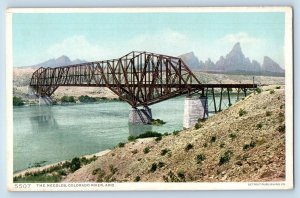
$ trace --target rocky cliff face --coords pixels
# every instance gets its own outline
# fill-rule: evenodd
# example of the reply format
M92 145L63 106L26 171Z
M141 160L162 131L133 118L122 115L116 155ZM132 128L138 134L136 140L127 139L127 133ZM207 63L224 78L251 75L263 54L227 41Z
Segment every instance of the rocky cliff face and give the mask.
M242 50L240 43L236 43L233 47L231 51L225 56L221 56L218 61L217 60L215 64L210 58L204 62L200 60L200 62L193 52L179 56L182 60L188 64L192 70L197 70L212 71L226 73L260 73L269 74L267 73L276 74L283 74L284 70L279 66L280 65L268 57L266 55L262 66L258 61L254 60L251 61L248 57L245 56Z
M194 52L190 52L179 56L179 58L180 58L188 65L190 69L195 70L203 69L203 63L201 64L198 59L194 54Z
M280 64L278 64L269 57L267 56L265 56L263 62L262 66L262 70L265 72L271 72L280 73L284 73L284 70L278 65Z

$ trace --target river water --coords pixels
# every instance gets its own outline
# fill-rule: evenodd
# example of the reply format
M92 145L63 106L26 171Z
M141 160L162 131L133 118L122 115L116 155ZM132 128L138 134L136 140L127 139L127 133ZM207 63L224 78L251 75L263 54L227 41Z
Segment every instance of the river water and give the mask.
M126 142L129 135L137 135L146 131L155 131L163 133L182 129L183 125L183 119L184 97L178 97L150 106L154 118L158 118L164 120L167 124L160 126L136 126L128 124L128 115L131 107L126 102L109 102L85 104L45 106L15 107L13 110L13 150L13 168L14 172L26 169L36 163L43 165L49 164L73 158L79 156L95 153L104 150L113 148L120 142ZM209 102L209 109L213 110L212 102Z

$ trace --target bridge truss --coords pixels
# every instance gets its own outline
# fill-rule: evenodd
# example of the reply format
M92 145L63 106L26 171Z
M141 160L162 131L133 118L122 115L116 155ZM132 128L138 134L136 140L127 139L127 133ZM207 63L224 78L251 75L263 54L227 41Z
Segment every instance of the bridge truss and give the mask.
M132 107L143 106L147 106L170 98L185 94L191 95L196 92L200 92L204 95L205 90L217 88L227 89L234 88L241 89L245 91L249 88L256 88L258 85L250 84L201 84L200 82L181 58L154 53L134 51L118 59L85 63L52 68L39 68L33 74L29 85L34 88L38 96L51 96L59 86L100 87L107 87L116 94L123 100L129 103Z

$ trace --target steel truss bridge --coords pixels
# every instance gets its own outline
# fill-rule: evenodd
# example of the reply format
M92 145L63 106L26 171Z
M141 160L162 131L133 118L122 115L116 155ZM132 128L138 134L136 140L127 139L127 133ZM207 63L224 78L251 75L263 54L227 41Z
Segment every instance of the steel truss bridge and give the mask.
M45 68L41 67L34 72L31 78L30 85L35 90L37 95L50 97L58 87L63 86L94 87L106 87L119 96L119 98L127 102L134 108L141 106L145 107L184 94L190 95L201 92L202 96L211 92L213 96L215 111L218 110L216 105L215 96L215 89L221 90L220 105L222 100L223 92L227 90L229 103L231 105L229 92L233 89L237 89L238 93L242 92L246 95L247 89L256 88L258 84L202 84L181 58L165 55L147 52L134 51L117 59L85 63L52 68ZM222 108L219 105L219 110Z

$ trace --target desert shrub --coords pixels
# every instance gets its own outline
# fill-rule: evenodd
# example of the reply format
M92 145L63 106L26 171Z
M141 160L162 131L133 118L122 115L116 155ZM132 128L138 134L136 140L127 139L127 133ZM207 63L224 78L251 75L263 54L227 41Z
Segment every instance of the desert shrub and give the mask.
M206 158L204 154L200 153L202 154L199 154L196 156L196 160L197 164L201 164Z
M133 136L129 136L128 139L128 141L135 141L137 139Z
M96 175L97 173L101 171L101 168L96 168L98 169L94 169L92 172L92 175Z
M74 96L64 96L61 98L61 102L66 103L75 103L76 102Z
M234 133L230 133L229 136L232 140L236 138L238 136Z
M193 145L189 143L189 144L186 145L185 150L186 152L190 150L191 149L193 149Z
M152 125L159 126L165 124L166 124L166 122L160 119L152 119L151 122Z
M212 143L216 141L216 136L214 135L215 136L211 136L210 143Z
M282 87L280 86L276 86L276 89L280 89Z
M164 136L168 136L169 134L170 133L166 132L162 135Z
M165 163L160 161L158 164L158 167L161 168L166 165L165 164Z
M180 131L178 130L174 130L173 133L173 135L178 135Z
M96 102L96 98L88 96L89 95L82 95L78 98L80 102L85 103Z
M256 92L259 93L263 92L262 91L262 89L260 88L256 88Z
M280 133L284 133L285 131L285 124L282 125L277 128L277 129Z
M166 149L161 150L161 155L163 156L167 154L169 151L170 153L170 149L164 148Z
M195 125L195 129L197 129L201 128L202 125L200 123L196 123Z
M228 150L220 157L219 162L219 166L229 162L232 155L233 154L232 151Z
M118 147L120 147L120 148L125 146L125 143L121 142L119 144L118 142Z
M138 153L138 151L139 150L135 149L131 152L134 154Z
M281 106L280 104L280 109L283 109L284 108L284 104L282 104Z
M223 141L220 145L220 148L224 148L225 144Z
M207 143L204 143L203 146L204 147L206 148L207 147Z
M134 180L135 182L139 182L141 180L140 176L136 176Z
M18 97L14 96L13 99L13 106L23 106L24 104L24 102L21 97Z
M240 109L239 111L239 115L240 117L248 113L247 112L247 111L243 109Z
M143 151L145 154L149 153L150 152L150 148L149 147L145 147Z
M75 172L77 170L81 167L81 163L79 158L77 157L76 157L71 160L70 169L71 172Z
M266 111L266 116L271 116L272 114L272 112L268 111Z
M157 164L156 163L152 163L151 167L150 168L150 172L155 172L157 168Z
M182 179L177 176L171 171L170 170L168 174L163 176L163 180L166 182L185 182L185 179Z
M259 123L256 125L257 129L261 129L263 125L261 124L263 123Z
M162 140L162 136L155 138L156 143L157 142L161 140Z
M177 176L181 179L185 179L185 171L181 170L180 170L177 172Z
M243 150L248 150L255 147L256 146L256 142L255 141L251 141L249 144L245 144L243 147Z
M274 90L269 90L271 91L268 93L273 94L276 92Z
M114 164L110 164L109 167L110 170L112 174L114 174L119 170L117 168L112 165Z
M163 134L153 131L148 131L144 133L139 135L139 136L136 137L136 139L142 138L157 137L161 137L162 135Z

